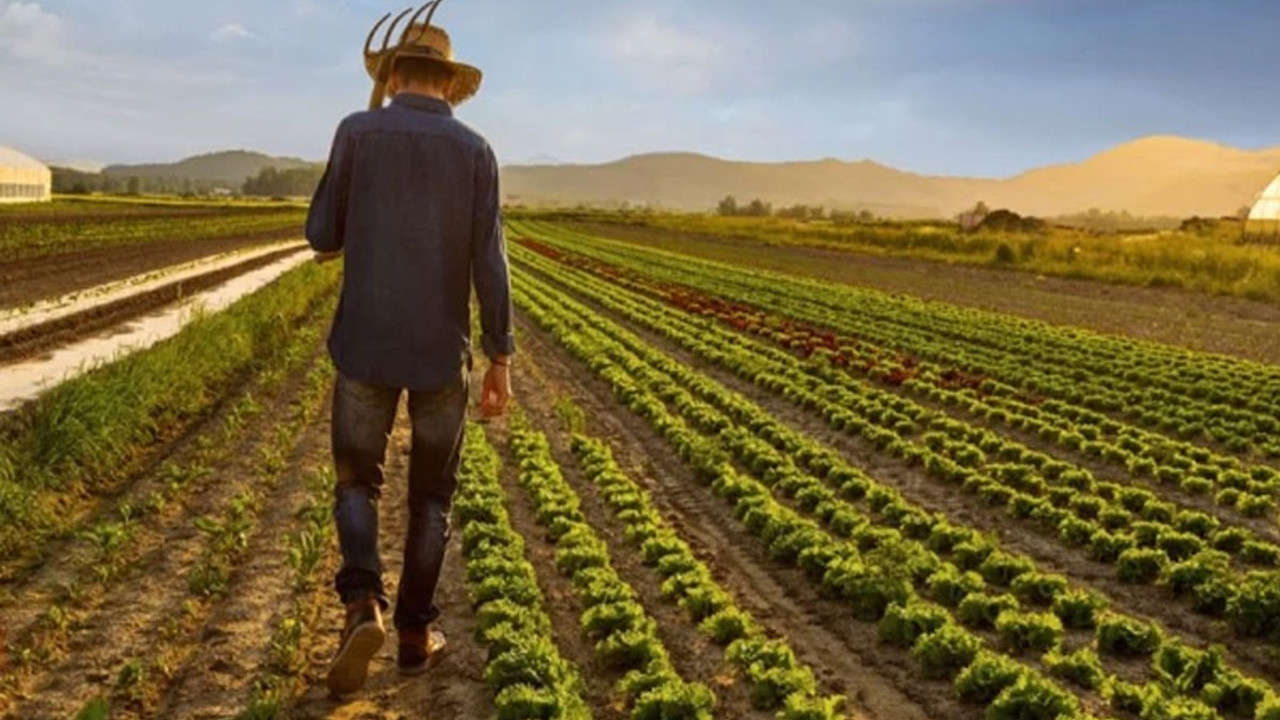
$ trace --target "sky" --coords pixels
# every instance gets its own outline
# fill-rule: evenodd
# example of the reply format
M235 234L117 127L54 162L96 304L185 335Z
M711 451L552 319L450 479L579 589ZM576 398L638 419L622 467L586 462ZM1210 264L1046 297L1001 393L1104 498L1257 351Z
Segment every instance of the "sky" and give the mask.
M591 164L658 150L698 152L735 160L870 159L907 170L932 174L1006 177L1036 166L1080 160L1122 142L1149 135L1180 135L1248 148L1280 146L1280 1L1268 0L445 0L435 19L453 35L456 55L486 72L481 93L457 110L458 116L488 137L504 164L547 158ZM370 86L359 55L366 32L382 13L404 7L368 0L42 0L27 2L0 1L0 142L45 160L88 159L107 163L169 161L208 151L240 148L317 160L325 158L336 122L367 104Z

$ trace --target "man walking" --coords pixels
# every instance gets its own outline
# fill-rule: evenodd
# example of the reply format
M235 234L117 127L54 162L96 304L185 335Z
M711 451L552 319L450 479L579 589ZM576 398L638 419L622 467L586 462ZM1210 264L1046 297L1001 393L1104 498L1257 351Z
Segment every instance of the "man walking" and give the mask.
M480 71L453 60L449 36L427 18L422 24L412 21L397 43L366 54L366 65L377 83L373 110L348 116L337 129L328 166L311 205L305 234L321 261L343 256L345 264L341 297L329 339L329 349L338 372L332 407L332 443L337 476L334 513L343 562L334 584L347 610L344 630L326 680L336 696L361 689L371 660L386 640L381 615L388 607L378 549L378 501L383 481L383 463L400 396L407 390L412 430L408 485L409 520L394 620L399 642L398 667L405 674L423 673L445 645L444 635L432 626L440 614L433 600L444 557L469 390L470 352L470 295L473 284L480 303L483 351L488 360L480 410L486 416L502 415L511 397L508 367L513 351L509 275L501 224L497 162L485 139L452 117L452 108L476 93L481 81ZM394 98L383 108L384 93Z

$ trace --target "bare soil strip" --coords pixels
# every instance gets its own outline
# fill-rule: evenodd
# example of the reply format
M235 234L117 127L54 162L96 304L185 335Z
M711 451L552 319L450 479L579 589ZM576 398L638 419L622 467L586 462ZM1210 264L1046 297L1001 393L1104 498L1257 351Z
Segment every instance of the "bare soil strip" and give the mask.
M231 266L220 268L137 293L126 294L118 299L95 305L79 312L59 316L44 322L29 324L0 336L0 364L30 357L42 351L67 344L85 336L119 324L180 300L194 293L209 289L241 275L266 266L298 251L296 247L286 247L269 253L255 256Z
M660 510L742 605L773 633L787 638L799 658L813 667L824 687L849 696L853 713L886 720L935 720L979 717L980 710L955 701L949 682L922 680L907 652L880 644L875 625L854 621L847 610L838 603L821 598L801 572L772 563L757 541L735 522L722 502L698 483L671 449L639 418L617 405L608 387L518 315L522 352L515 368L515 387L521 401L550 428L555 398L569 396L590 417L592 434L610 440L620 463L649 487Z
M43 300L59 297L73 292L215 255L301 237L301 228L297 230L279 231L239 237L203 240L158 242L118 247L107 247L31 260L0 262L0 309L24 306Z

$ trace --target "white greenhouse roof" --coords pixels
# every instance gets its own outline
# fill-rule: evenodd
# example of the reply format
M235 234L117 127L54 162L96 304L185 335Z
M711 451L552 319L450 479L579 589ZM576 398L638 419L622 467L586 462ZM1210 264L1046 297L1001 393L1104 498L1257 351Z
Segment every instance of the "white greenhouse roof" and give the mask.
M45 164L12 148L0 145L0 168L13 169L36 170L48 170Z
M1249 217L1249 221L1271 221L1280 220L1280 176L1277 176L1261 194L1251 210Z

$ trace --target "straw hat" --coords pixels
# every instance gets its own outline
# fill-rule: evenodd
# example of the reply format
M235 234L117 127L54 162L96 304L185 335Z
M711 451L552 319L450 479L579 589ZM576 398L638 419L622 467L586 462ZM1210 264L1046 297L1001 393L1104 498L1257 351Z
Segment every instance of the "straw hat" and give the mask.
M444 29L430 24L435 11L442 0L433 0L418 10L400 35L398 42L393 44L391 40L398 24L411 11L406 11L394 20L385 33L381 49L376 50L371 47L375 34L391 15L386 16L375 25L367 41L364 55L366 70L376 84L370 107L380 107L385 98L385 89L395 62L403 58L419 58L433 61L452 69L453 78L444 93L445 100L455 107L473 96L479 91L482 80L482 72L473 66L455 60L450 37ZM417 21L424 11L429 13L421 23Z

